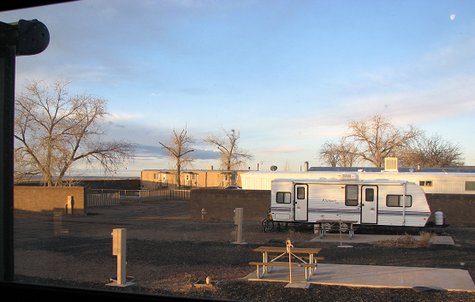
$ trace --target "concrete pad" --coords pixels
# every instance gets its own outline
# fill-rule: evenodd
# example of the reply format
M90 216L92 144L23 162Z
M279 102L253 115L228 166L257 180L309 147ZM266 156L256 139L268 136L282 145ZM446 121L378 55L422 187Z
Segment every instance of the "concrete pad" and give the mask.
M468 271L459 269L449 269L414 267L386 266L355 265L333 264L319 263L316 273L311 276L310 280L305 281L303 269L292 269L293 282L298 282L318 284L347 286L366 287L403 288L427 288L454 291L475 291L475 285ZM251 273L244 278L250 281L289 282L289 274L288 269L280 267L275 267L261 279L257 279L255 271Z
M293 288L308 289L310 287L310 283L304 282L292 282L294 283L289 283L284 287L287 288Z
M395 240L405 235L387 235L365 234L355 234L353 238L348 238L348 234L342 234L341 238L340 235L336 233L329 233L331 234L326 234L326 236L322 238L318 236L310 240L312 242L321 242L354 243L373 243L378 241L389 240ZM445 236L433 235L430 241L431 244L454 245L454 239L450 236ZM420 235L413 236L416 240L420 240Z

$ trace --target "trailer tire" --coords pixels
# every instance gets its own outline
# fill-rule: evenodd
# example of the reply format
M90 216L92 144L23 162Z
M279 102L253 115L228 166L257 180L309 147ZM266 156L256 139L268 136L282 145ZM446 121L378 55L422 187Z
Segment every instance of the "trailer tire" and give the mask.
M346 233L349 229L348 224L344 223L341 223L341 224L340 228L341 232Z

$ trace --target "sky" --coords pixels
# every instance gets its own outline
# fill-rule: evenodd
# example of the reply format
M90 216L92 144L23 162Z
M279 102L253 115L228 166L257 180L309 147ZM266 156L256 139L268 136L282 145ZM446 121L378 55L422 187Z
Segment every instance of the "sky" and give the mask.
M17 58L16 92L20 93L29 81L40 80L49 83L58 80L68 80L71 93L89 94L106 99L109 115L104 123L108 140L125 140L137 146L134 158L118 171L118 175L139 176L142 169L173 168L173 162L165 156L159 142L167 143L174 128L179 131L185 127L194 139L195 160L189 168L200 169L219 166L217 149L202 142L209 135L223 136L225 132L236 128L240 133L239 146L254 156L245 166L252 169L268 170L274 164L281 170L299 171L307 160L311 166L320 166L319 151L324 142L334 142L347 133L350 120L362 120L379 113L398 127L416 126L430 135L438 135L461 148L466 165L475 165L475 141L473 137L475 106L475 1L439 0L417 1L332 1L196 0L152 0L130 1L108 0L82 0L74 2L0 12L0 21L9 23L24 19L38 19L49 28L51 42L45 51L37 55ZM97 174L96 170L79 166L75 168L82 173Z

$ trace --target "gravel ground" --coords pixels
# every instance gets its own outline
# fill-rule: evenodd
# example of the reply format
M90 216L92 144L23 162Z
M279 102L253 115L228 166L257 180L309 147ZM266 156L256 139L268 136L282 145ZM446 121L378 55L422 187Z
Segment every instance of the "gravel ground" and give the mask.
M243 235L246 245L234 245L229 243L235 239L234 226L230 223L206 222L189 220L189 202L179 201L163 202L127 203L120 206L95 208L86 216L64 216L41 213L15 212L15 277L18 282L136 293L147 295L171 296L240 301L340 301L475 301L475 293L433 290L409 289L361 288L335 286L311 285L309 289L287 289L284 283L250 282L239 279L256 269L247 265L248 261L259 260L260 256L251 250L260 245L282 244L286 239L291 239L296 246L322 246L322 255L327 263L410 266L421 267L460 268L467 270L475 278L475 227L459 227L451 226L444 228L444 232L454 238L456 246L434 245L426 247L412 247L407 243L402 246L395 244L376 245L372 244L353 244L353 249L339 249L336 244L309 242L315 236L311 231L303 229L289 229L278 232L264 233L258 223L245 222ZM134 287L118 288L105 286L115 274L116 257L112 256L111 230L117 227L127 228L127 275L137 283ZM208 276L217 283L211 288L197 288L192 285L198 280L203 280Z

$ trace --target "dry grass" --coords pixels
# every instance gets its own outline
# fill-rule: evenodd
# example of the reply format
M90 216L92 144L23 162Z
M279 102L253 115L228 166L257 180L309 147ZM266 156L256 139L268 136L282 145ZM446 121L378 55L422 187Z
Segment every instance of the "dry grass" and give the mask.
M410 248L429 247L431 243L430 242L433 234L429 232L423 232L425 231L419 233L419 239L416 239L416 237L406 233L406 234L399 237L395 239L383 240L377 242L376 245L384 247L399 248Z

